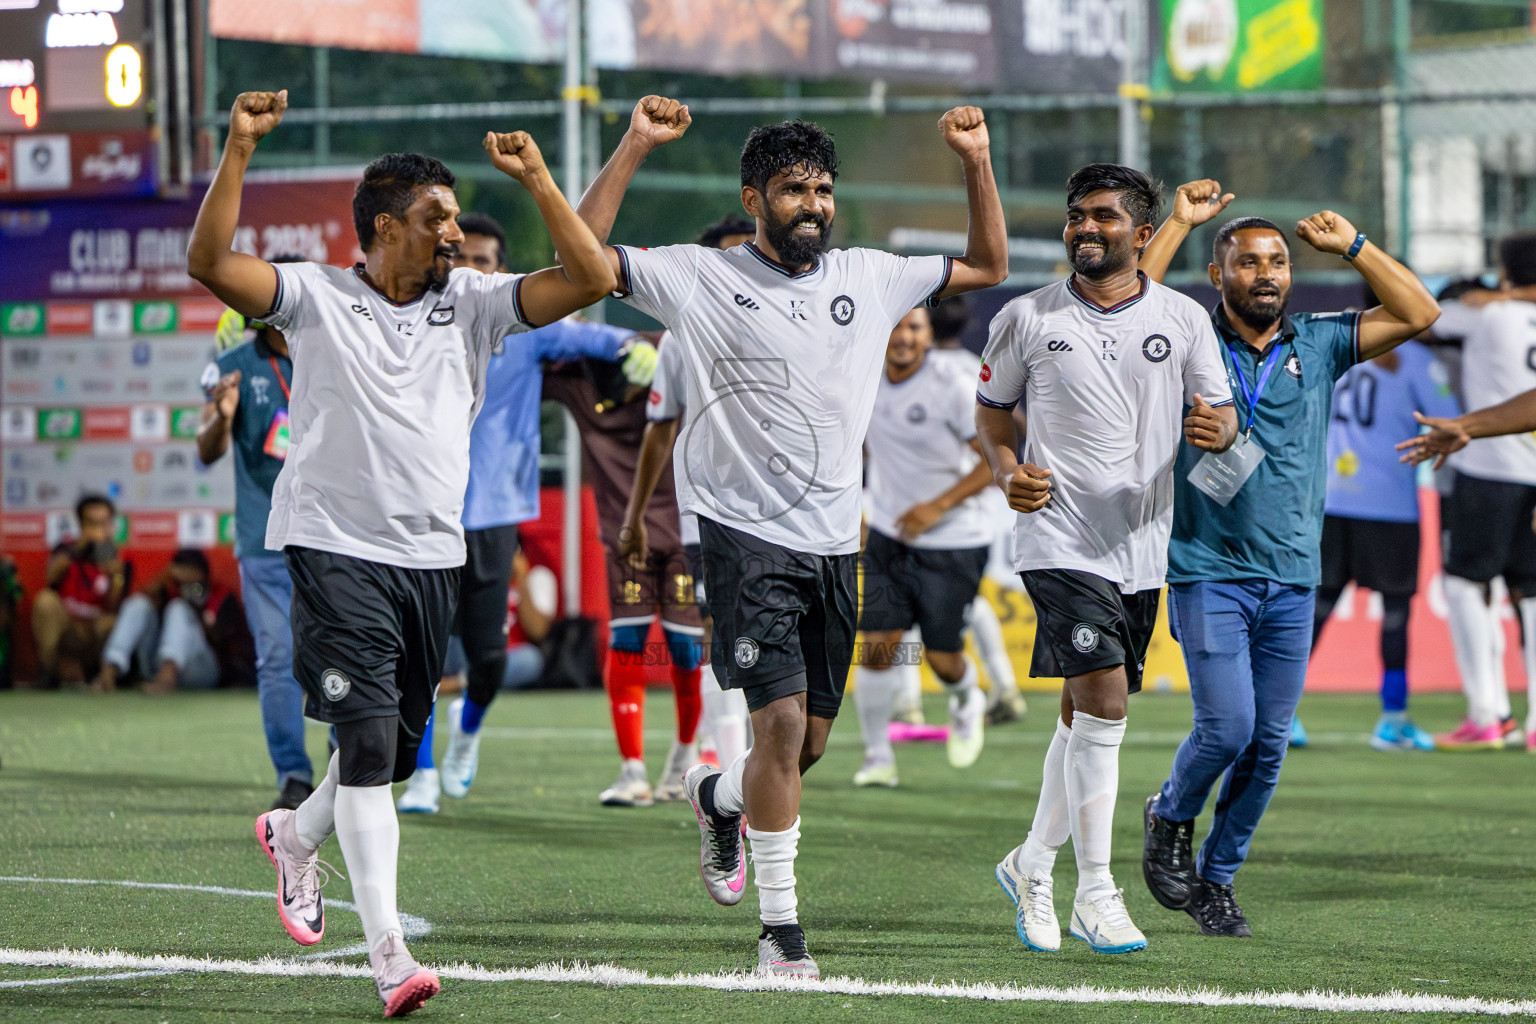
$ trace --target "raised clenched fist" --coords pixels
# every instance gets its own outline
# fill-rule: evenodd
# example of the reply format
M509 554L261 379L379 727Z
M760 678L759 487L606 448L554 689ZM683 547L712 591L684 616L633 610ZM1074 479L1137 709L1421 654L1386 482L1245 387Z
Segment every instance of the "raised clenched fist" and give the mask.
M543 157L532 137L524 130L508 133L487 132L483 145L493 164L504 173L521 182L525 182L531 177L547 170Z
M245 92L237 96L231 112L230 125L231 139L246 142L253 145L276 127L280 122L287 105L287 90L275 92Z
M629 133L641 139L653 149L681 138L691 123L691 118L687 107L676 100L656 95L647 95L638 102L632 114Z

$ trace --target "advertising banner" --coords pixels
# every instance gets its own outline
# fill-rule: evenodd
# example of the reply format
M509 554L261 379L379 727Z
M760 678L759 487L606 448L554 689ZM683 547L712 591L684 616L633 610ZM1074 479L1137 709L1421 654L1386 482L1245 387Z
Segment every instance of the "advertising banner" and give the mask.
M121 300L122 305L50 306L47 310L50 333L56 317L73 317L94 328L97 316L109 318L101 324L110 330L116 316L133 314L132 300L208 294L186 274L186 247L202 196L200 188L185 200L130 202L65 201L8 205L0 201L0 267L0 302L37 302L46 300L109 297ZM248 183L243 193L241 223L236 233L235 249L267 258L288 254L345 267L359 257L351 216L351 196L356 182L347 180Z
M1121 83L1126 55L1126 8L1130 3L1147 4L1150 0L996 0L997 36L1000 55L1000 85L1010 91L1032 93L1115 93Z
M1234 93L1319 89L1323 81L1324 22L1322 0L1160 0L1162 42L1155 65L1153 86L1156 91L1196 91Z

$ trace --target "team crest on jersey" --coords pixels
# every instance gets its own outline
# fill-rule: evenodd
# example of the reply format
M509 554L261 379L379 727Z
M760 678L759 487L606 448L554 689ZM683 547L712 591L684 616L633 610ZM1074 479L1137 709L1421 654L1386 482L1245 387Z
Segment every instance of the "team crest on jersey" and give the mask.
M916 424L920 424L926 420L926 409L920 404L914 404L908 408L906 415L907 420L911 423Z
M850 295L842 294L833 299L830 306L830 312L833 320L840 326L847 326L854 317L855 305Z
M454 307L436 307L428 314L428 326L446 326L454 323L455 313Z
M1160 334L1155 334L1146 338L1143 343L1142 348L1145 358L1154 363L1159 363L1167 359L1171 352L1171 345L1168 339Z
M1301 363L1297 354L1292 352L1285 361L1284 367L1287 373L1295 379L1300 380L1302 376L1302 370Z
M351 683L348 677L336 669L327 669L322 674L320 682L322 690L329 701L339 701L349 693L351 688Z
M736 641L734 647L734 657L739 667L746 668L751 668L757 663L760 651L756 641L748 637L739 637Z
M1072 631L1072 641L1075 648L1080 652L1085 654L1090 653L1098 647L1100 637L1099 632L1087 623L1078 623Z

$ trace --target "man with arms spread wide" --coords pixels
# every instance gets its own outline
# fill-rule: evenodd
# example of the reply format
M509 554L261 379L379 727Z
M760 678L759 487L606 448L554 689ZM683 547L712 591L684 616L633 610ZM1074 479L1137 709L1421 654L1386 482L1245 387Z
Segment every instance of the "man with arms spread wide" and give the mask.
M706 586L715 623L712 662L723 686L744 689L752 716L755 746L723 771L697 765L684 777L702 832L701 872L712 898L728 906L740 901L746 869L738 829L745 811L760 902L759 971L772 974L817 977L798 918L794 866L800 831L801 774L820 757L841 700L853 651L857 612L856 563L860 532L860 456L890 329L909 309L931 298L996 285L1007 275L1006 231L981 110L962 106L947 112L938 124L944 140L962 159L970 212L966 255L907 259L870 249L828 250L837 162L832 139L820 126L800 121L758 127L750 133L741 155L742 204L756 222L755 241L723 251L695 245L606 249L627 301L663 322L686 359L690 420L675 463L686 512L698 514ZM629 180L652 148L681 136L690 122L686 108L658 96L638 103L629 130L579 208L596 235L606 238Z
M399 831L389 783L409 778L439 678L465 551L460 515L469 471L469 433L483 396L491 348L508 334L556 321L611 291L615 280L595 240L564 200L527 133L487 134L483 143L494 165L529 189L564 266L524 276L449 269L461 234L451 172L436 160L415 154L391 154L370 163L354 197L354 220L365 262L347 270L310 263L275 265L232 249L244 173L258 141L277 126L287 105L287 91L242 93L235 102L223 158L193 227L188 271L233 309L283 331L293 359L289 452L274 487L266 545L283 551L294 584L292 612L296 676L306 691L308 716L336 724L338 749L322 782L296 811L275 810L257 819L257 839L279 872L279 917L296 942L319 943L325 929L316 866L318 848L333 830L341 843L386 1017L411 1012L440 989L437 977L416 963L405 946L395 902Z
M1276 225L1256 217L1230 220L1217 232L1208 276L1222 298L1211 314L1226 369L1234 380L1241 435L1225 465L1213 468L1184 451L1175 472L1175 517L1169 554L1170 624L1189 669L1194 725L1175 755L1169 779L1146 803L1143 869L1148 888L1164 907L1188 911L1203 934L1244 937L1252 932L1234 897L1232 882L1277 784L1307 667L1320 565L1327 469L1327 433L1335 383L1353 364L1386 353L1435 322L1440 309L1420 281L1336 213L1324 210L1296 224L1296 236L1318 251L1341 257L1365 279L1383 304L1362 312L1286 315L1293 271L1287 239ZM1210 219L1232 200L1213 180L1181 185L1172 215L1158 232L1141 263L1149 276L1160 280L1189 229ZM1194 862L1189 858L1193 824L1218 778L1221 785L1211 829Z

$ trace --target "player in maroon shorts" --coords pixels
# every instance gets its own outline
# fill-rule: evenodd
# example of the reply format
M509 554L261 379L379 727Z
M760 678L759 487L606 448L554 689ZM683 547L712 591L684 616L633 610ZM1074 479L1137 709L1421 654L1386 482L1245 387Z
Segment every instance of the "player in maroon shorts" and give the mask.
M683 550L677 502L670 461L646 509L647 555L642 569L616 554L626 503L633 486L646 421L644 388L630 388L610 365L582 359L546 373L543 397L562 403L579 423L585 479L594 489L602 542L606 553L610 595L610 642L605 677L622 765L617 779L599 795L603 805L642 807L683 798L682 775L698 758L695 737L701 714L700 667L703 659L702 630L692 574ZM676 701L678 729L659 783L652 789L644 760L643 733L647 664L654 660L646 640L658 615L661 619Z

